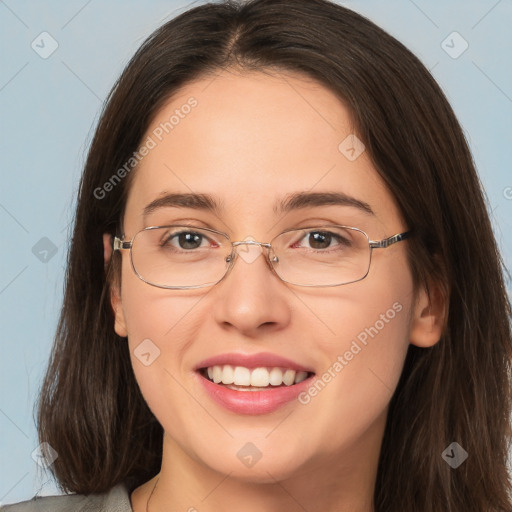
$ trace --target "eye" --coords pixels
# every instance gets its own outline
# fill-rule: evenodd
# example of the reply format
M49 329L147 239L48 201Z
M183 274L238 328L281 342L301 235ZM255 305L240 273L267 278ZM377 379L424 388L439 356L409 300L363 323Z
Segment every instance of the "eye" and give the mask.
M183 231L176 233L172 232L165 235L162 240L160 245L163 247L168 247L172 249L191 250L200 248L204 241L203 247L210 247L209 240L204 234L192 231Z
M339 249L343 249L351 247L352 243L350 239L340 234L328 231L321 231L317 230L307 232L300 242L299 246L303 247L302 241L306 240L310 248L316 250L321 250L336 247Z

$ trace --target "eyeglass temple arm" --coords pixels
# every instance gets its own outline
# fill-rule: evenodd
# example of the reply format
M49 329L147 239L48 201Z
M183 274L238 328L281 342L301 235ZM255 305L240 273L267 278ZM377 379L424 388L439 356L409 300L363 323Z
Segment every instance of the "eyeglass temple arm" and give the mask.
M410 231L398 234L397 234L385 239L378 241L374 241L370 240L370 246L373 250L373 248L386 248L389 246L401 241L410 237L411 233Z
M114 237L113 248L114 251L125 249L130 249L132 245L132 241L123 241L117 237Z

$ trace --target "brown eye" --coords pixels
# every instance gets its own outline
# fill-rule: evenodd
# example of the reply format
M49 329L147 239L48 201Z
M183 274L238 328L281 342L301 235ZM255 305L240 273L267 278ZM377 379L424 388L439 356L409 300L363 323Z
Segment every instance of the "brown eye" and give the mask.
M308 241L310 245L313 249L324 249L329 247L331 243L332 239L332 235L327 232L315 232L309 234L309 238Z
M339 249L350 247L351 243L350 240L338 234L327 231L311 231L304 236L302 240L307 240L307 245L300 243L299 247L303 247L321 251L322 250L338 246Z
M194 231L182 231L179 233L174 233L167 236L161 243L162 247L168 247L172 249L176 249L191 250L199 248L206 237L203 235Z

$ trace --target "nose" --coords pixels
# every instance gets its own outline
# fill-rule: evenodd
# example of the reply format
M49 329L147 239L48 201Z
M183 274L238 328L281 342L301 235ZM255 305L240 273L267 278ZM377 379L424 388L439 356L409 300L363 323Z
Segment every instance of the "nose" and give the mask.
M214 320L226 329L237 330L249 336L254 336L263 330L284 328L290 321L291 314L290 299L290 291L285 283L274 274L268 262L266 253L270 245L251 241L249 242L235 242L234 259L231 269L221 282L215 286L212 294Z

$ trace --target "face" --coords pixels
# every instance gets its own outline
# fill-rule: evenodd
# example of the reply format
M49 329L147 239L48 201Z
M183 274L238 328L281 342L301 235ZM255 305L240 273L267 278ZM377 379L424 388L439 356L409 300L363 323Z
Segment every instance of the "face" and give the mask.
M426 308L414 301L413 284L406 256L406 241L373 252L370 274L363 280L342 286L315 288L284 283L270 269L263 250L251 259L238 256L229 274L215 286L189 290L169 290L151 286L139 279L131 267L129 251L122 251L122 276L120 289L114 291L112 301L116 316L116 332L128 338L134 372L146 401L165 431L164 460L191 460L195 465L252 481L278 480L328 467L349 468L366 456L375 458L381 442L388 404L399 379L409 342L427 345L438 341L432 329L422 338L419 334ZM266 243L287 229L321 225L351 225L366 232L372 240L379 240L407 230L396 204L364 151L355 159L348 145L339 145L354 133L349 112L334 94L317 83L299 75L239 74L225 71L186 86L156 115L144 139L150 147L134 174L124 217L125 241L145 227L185 223L194 227L208 227L228 234L232 241L255 240ZM226 379L226 365L241 368L239 375L253 375L254 368L293 370L301 383L267 387L261 392L236 390L208 381L206 367L220 366ZM336 192L368 205L372 213L353 204L312 204L283 213L277 210L280 202L296 193ZM166 204L144 211L149 204L170 194L210 194L218 204L218 210Z

